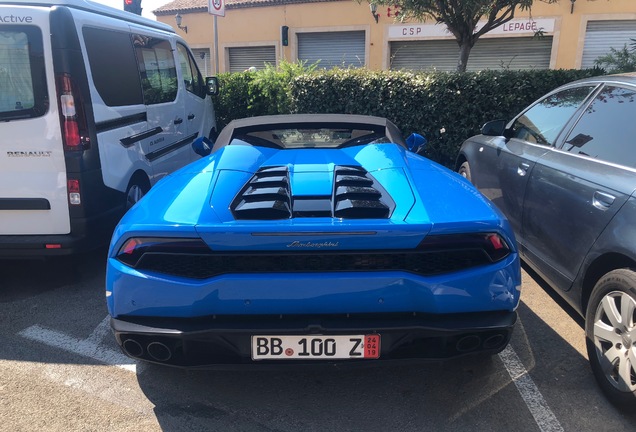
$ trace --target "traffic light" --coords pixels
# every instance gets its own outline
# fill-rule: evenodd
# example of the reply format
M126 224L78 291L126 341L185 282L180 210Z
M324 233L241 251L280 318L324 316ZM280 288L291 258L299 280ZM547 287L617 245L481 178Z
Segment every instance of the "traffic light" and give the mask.
M281 29L281 34L282 46L288 46L289 42L288 39L288 35L289 27L287 26L282 26Z
M124 0L124 10L138 15L141 15L142 11L141 4L141 0Z

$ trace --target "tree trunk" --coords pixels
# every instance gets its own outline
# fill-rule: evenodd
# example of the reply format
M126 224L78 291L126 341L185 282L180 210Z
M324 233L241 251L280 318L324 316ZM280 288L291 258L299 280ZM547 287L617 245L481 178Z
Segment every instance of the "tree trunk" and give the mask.
M459 44L460 50L458 63L457 68L457 72L465 72L466 70L468 59L472 48L472 44L468 41L461 41Z

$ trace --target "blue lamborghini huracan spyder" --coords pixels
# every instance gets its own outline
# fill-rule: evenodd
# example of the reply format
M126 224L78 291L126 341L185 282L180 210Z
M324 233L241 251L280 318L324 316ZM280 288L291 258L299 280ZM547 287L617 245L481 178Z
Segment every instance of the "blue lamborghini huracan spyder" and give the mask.
M414 134L404 141L398 129L386 119L366 116L313 114L248 118L229 123L213 144L200 138L192 145L203 157L162 180L123 217L113 236L108 256L106 288L107 302L116 339L127 355L146 361L189 368L246 365L396 361L450 358L471 353L495 354L507 347L515 321L521 282L519 259L513 234L504 216L463 177L417 154L425 138Z

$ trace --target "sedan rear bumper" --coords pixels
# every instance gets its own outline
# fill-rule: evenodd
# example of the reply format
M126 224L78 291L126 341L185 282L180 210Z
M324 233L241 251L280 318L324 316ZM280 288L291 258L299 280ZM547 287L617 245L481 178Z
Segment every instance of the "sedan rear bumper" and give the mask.
M119 344L124 352L131 357L156 363L185 368L211 368L311 364L370 364L389 361L446 359L474 353L494 354L504 349L510 339L517 316L516 312L499 311L491 312L456 314L378 314L294 316L237 316L184 319L133 317L121 317L110 321ZM257 335L355 335L378 334L381 339L380 357L376 360L267 360L253 361L251 354L251 337Z

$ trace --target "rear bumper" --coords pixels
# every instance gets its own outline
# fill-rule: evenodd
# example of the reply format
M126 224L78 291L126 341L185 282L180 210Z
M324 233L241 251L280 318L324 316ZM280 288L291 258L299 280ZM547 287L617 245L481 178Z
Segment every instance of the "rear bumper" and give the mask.
M0 235L0 258L36 258L69 255L92 250L108 244L112 235L115 226L123 214L123 208L116 208L89 218L71 218L71 230L70 234L48 235Z
M491 312L456 314L381 314L290 316L212 317L189 319L129 317L110 320L117 341L126 355L151 362L185 368L211 368L256 367L328 364L357 365L414 360L439 360L477 353L494 354L504 349L510 339L517 316L516 312L499 311ZM313 360L306 361L296 360L283 361L269 360L255 361L251 359L251 335L356 335L360 334L379 334L381 338L380 358L376 360L343 360L335 361Z

